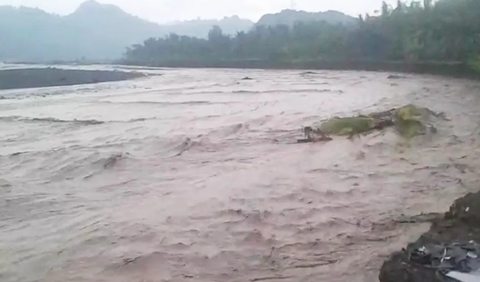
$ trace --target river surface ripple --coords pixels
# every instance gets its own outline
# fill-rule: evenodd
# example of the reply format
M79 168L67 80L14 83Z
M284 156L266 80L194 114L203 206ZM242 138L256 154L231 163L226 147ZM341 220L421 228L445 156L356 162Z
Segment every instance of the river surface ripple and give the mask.
M398 79L388 79L388 73L318 71L314 72L246 70L163 69L147 71L164 75L121 82L0 92L0 135L0 280L5 282L74 281L156 282L161 281L281 281L285 282L350 281L375 281L382 262L389 253L400 248L428 228L427 224L394 223L402 215L445 211L455 198L478 187L480 103L480 83L471 81L430 76L406 75ZM389 109L408 103L414 103L445 114L448 119L436 124L439 134L405 143L391 131L376 133L351 141L341 137L324 144L294 144L302 134L300 128L324 118Z

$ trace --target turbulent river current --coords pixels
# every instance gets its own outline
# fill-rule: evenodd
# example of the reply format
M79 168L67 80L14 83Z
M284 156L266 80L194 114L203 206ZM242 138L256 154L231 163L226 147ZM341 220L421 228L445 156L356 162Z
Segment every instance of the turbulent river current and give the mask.
M428 229L428 224L397 220L403 217L435 212L444 212L455 198L478 187L480 116L480 83L472 81L431 76L409 75L390 80L387 73L365 72L233 70L199 69L144 70L159 75L128 81L90 85L2 91L0 103L0 280L4 282L71 281L159 282L164 281L220 282L269 281L295 282L340 281L376 281L379 269L385 257ZM405 142L390 129L350 140L342 137L326 143L296 144L296 139L302 138L301 127L329 117L391 109L411 102L445 114L447 119L437 123L438 134Z

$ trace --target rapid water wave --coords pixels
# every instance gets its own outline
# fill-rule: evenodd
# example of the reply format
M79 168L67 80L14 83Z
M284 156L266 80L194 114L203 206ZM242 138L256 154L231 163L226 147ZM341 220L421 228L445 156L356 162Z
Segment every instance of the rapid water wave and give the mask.
M446 210L453 199L466 192L477 190L478 179L480 100L477 94L480 84L472 81L410 75L390 81L387 73L364 72L228 70L187 70L162 69L149 71L164 74L136 81L109 83L88 87L73 86L49 90L28 89L0 94L9 98L0 101L0 252L0 281L200 281L375 281L384 256L413 240L428 227L423 223L405 223L397 218ZM402 141L392 129L351 140L336 138L329 143L295 144L302 135L301 127L326 118L388 109L408 103L414 103L445 114L446 119L434 121L439 133L408 142ZM254 80L241 81L246 75Z
M100 124L104 123L104 122L96 120L63 120L55 118L48 117L44 118L33 118L17 116L7 116L5 117L0 117L0 121L5 122L17 122L21 121L25 122L56 123L74 123L88 125L93 125Z

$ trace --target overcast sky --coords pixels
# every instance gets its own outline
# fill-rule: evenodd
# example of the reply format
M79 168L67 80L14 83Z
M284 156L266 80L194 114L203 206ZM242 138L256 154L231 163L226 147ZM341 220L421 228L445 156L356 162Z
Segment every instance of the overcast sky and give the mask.
M205 19L215 18L219 19L225 16L238 15L243 18L247 18L256 21L262 14L276 12L291 7L292 0L97 0L97 2L117 5L127 12L149 20L160 23L176 20L185 20L199 18ZM295 0L295 8L299 10L316 11L337 10L353 16L380 9L382 0ZM17 6L21 5L40 8L49 12L64 15L73 12L84 0L0 0L0 5L13 5ZM396 3L396 0L386 0L387 3Z

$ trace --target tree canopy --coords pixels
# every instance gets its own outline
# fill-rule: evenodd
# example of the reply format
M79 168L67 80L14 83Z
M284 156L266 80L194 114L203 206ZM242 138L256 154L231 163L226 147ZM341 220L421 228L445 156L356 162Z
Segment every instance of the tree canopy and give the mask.
M128 63L151 65L164 65L170 62L198 62L259 60L276 61L323 60L331 61L340 60L381 61L419 62L424 61L449 62L469 62L471 66L480 69L480 0L426 0L406 3L399 0L395 8L384 3L375 15L360 15L356 23L348 25L319 22L298 22L292 26L281 25L269 26L257 25L248 32L239 32L234 36L225 35L218 26L211 29L207 39L201 39L173 34L160 38L150 38L139 44L128 47L123 60Z

